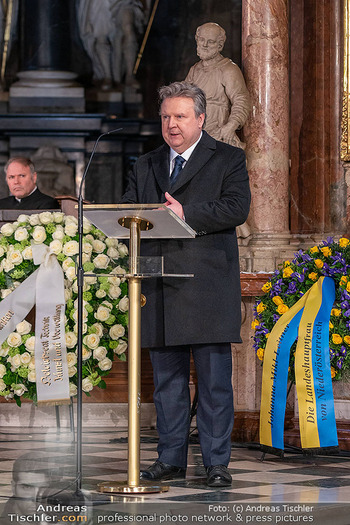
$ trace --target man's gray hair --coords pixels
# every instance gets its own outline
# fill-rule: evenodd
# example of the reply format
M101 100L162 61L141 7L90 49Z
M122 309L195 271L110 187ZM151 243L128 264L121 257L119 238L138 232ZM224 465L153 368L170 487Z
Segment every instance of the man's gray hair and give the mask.
M163 86L158 90L159 96L159 106L160 108L165 99L169 98L182 97L187 97L192 99L194 103L194 110L196 118L197 118L202 114L206 115L206 97L204 91L194 84L189 83L191 82L181 81L183 82L173 82L167 86Z
M20 164L25 167L29 167L32 175L35 173L35 167L33 163L29 158L25 157L11 157L7 162L4 167L5 176L7 174L7 170L10 165L14 162L16 162Z

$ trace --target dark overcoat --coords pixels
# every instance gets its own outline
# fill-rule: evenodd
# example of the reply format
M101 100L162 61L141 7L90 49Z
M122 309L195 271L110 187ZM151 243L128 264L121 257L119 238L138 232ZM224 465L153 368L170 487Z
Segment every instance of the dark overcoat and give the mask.
M169 179L169 148L166 144L138 159L130 176L128 186L123 198L123 203L164 203L166 190L182 204L186 221L197 233L196 238L180 240L141 240L141 255L163 256L167 273L194 274L194 278L163 278L145 279L142 283L142 292L146 295L147 303L142 309L142 347L150 347L231 342L240 342L241 301L238 248L235 227L246 221L250 203L250 194L245 155L242 150L215 140L203 131L203 136L171 189Z

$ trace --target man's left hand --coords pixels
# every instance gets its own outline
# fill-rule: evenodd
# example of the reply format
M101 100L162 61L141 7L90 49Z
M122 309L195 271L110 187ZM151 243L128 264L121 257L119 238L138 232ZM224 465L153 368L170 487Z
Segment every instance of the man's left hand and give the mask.
M183 220L184 220L184 214L182 205L167 192L165 194L165 198L168 200L164 203L166 207L168 207L177 215Z

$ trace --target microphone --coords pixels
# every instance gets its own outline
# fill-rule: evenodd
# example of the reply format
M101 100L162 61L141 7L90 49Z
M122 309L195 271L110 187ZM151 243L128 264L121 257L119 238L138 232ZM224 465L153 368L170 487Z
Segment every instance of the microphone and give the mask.
M79 243L77 273L78 298L77 312L78 310L77 329L77 414L76 437L76 448L75 452L76 458L76 494L80 497L82 489L82 360L83 338L83 295L84 271L82 262L83 246L83 208L82 187L98 144L101 138L120 131L124 128L119 128L101 134L96 140L87 165L83 174L80 185L78 199L78 233Z
M96 140L91 153L88 163L85 169L80 183L78 199L80 201L82 198L82 188L88 171L93 158L98 144L101 138L108 135L121 131L124 128L120 128L113 130L100 134Z

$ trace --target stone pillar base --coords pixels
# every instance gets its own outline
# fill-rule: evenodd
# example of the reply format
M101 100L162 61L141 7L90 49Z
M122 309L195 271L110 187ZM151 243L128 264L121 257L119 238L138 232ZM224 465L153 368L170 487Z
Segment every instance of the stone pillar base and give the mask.
M77 74L65 71L46 71L36 70L34 71L24 71L18 73L19 81L15 83L10 87L9 96L9 110L14 113L19 112L34 113L38 113L42 112L47 113L83 113L85 110L85 103L84 88L78 85L75 81Z

